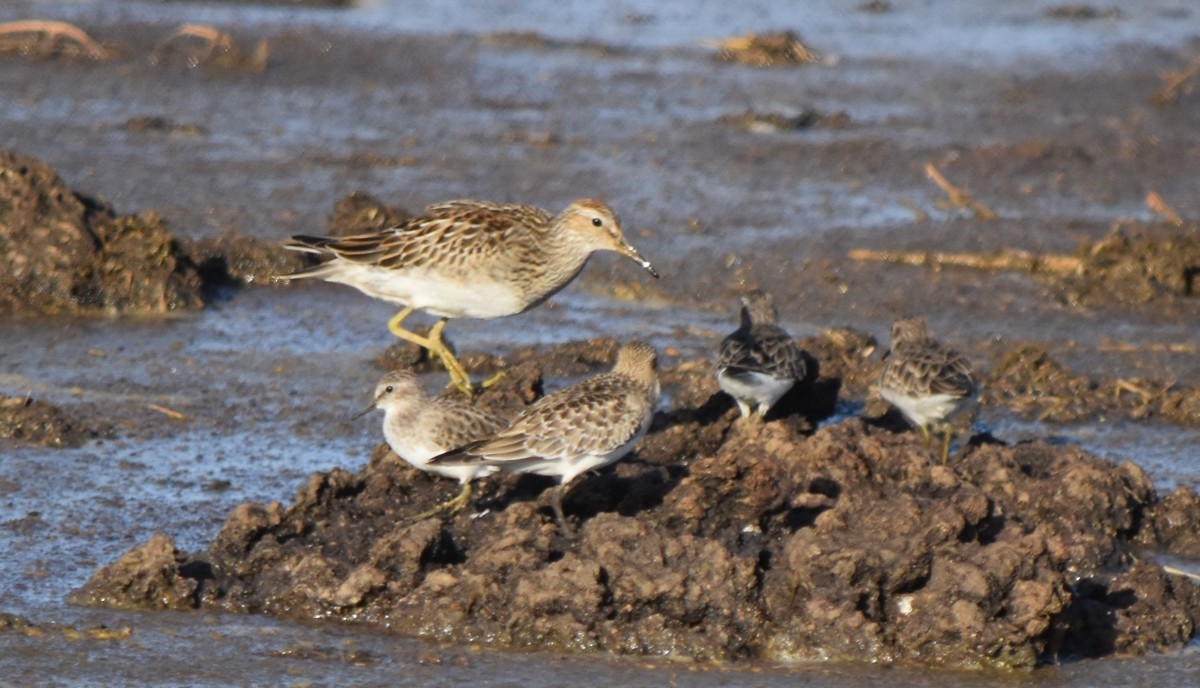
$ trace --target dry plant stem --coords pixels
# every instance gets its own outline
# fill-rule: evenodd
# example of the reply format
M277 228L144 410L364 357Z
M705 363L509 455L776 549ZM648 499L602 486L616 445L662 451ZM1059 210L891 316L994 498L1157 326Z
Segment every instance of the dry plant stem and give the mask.
M199 38L207 43L207 50L196 58L201 62L205 62L211 59L218 49L230 50L234 45L230 35L211 26L196 24L186 24L179 27L175 32L159 43L155 50L156 55L164 50L166 45L178 38L187 37Z
M1183 353L1183 354L1200 352L1200 345L1190 343L1148 342L1135 343L1131 342L1118 342L1101 340L1096 349L1102 352L1150 352Z
M180 412L166 407L151 403L147 403L144 407L162 414L174 420L186 420L187 416Z
M1191 66L1181 71L1169 75L1164 85L1150 97L1149 101L1153 106L1161 107L1176 102L1183 91L1186 84L1200 73L1200 56L1193 61Z
M1200 574L1187 571L1168 565L1160 565L1162 569L1165 573L1186 577L1200 582Z
M1158 192L1151 190L1147 195L1146 200L1146 204L1151 211L1161 216L1168 222L1178 227L1184 224L1182 217L1169 205L1166 202Z
M950 183L931 162L925 165L925 173L934 183L946 193L951 204L955 207L969 209L977 219L988 220L995 220L999 216L989 208L973 199L969 194Z
M231 60L234 64L257 71L264 71L269 57L269 48L266 40L258 42L253 55L247 57L237 47L231 35L212 26L197 24L184 24L157 45L154 52L155 59L160 58L167 48L168 44L180 38L196 38L205 42L206 47L192 56L199 64L212 63L224 54L226 60Z
M997 252L985 253L922 251L898 251L863 249L853 249L847 253L850 259L858 261L895 263L915 266L946 267L961 267L997 271L1016 271L1032 273L1050 273L1062 275L1074 273L1082 267L1080 259L1073 256L1057 254L1040 254L1018 249L1003 249Z
M107 59L108 55L107 51L82 30L75 26L64 22L41 20L23 20L0 24L0 35L28 33L34 33L43 35L49 38L51 42L61 37L73 41L79 45L89 57L99 60Z

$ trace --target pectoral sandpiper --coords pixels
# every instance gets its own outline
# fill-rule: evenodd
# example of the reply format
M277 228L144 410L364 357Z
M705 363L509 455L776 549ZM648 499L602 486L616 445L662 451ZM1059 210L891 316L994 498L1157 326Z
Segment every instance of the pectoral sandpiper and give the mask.
M617 214L600 200L577 200L556 216L536 207L460 199L429 206L422 215L385 230L341 238L294 236L284 247L329 258L323 263L281 278L292 279L317 277L355 287L370 296L405 306L387 325L392 333L437 355L450 373L452 383L469 396L474 391L468 374L442 340L442 330L449 318L494 318L521 313L541 303L568 284L582 269L592 252L608 250L629 257L658 278L657 270L625 239ZM424 337L402 328L402 321L417 309L441 318Z
M443 397L429 398L415 374L407 370L396 370L386 374L376 386L374 402L358 416L377 408L384 411L383 432L388 445L399 457L416 468L459 480L461 487L460 494L429 511L410 517L416 520L444 511L457 511L467 504L471 493L471 480L496 472L495 468L479 465L448 466L430 465L429 460L433 457L454 448L491 435L507 426L506 420L486 412L457 399Z
M977 405L981 387L967 358L933 338L923 320L914 316L895 321L892 328L891 343L879 384L881 396L901 411L910 423L921 430L927 447L931 443L930 429L944 428L942 462L947 462L951 435L950 422L959 415L972 409Z
M778 318L773 298L763 290L753 290L743 297L739 328L723 340L719 348L716 366L716 375L720 388L734 398L743 417L754 417L762 419L772 406L806 374L805 362L801 352L787 332L777 324Z
M506 428L491 436L433 458L429 464L436 466L496 467L513 472L557 476L560 481L552 494L552 509L565 535L573 533L563 514L562 499L566 484L582 473L612 464L630 452L649 428L660 393L655 349L648 344L636 342L621 346L613 370L546 396L527 408Z

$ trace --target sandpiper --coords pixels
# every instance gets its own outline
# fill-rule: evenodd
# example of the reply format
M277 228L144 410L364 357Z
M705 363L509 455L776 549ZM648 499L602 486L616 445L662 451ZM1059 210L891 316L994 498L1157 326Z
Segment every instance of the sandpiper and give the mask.
M718 350L716 375L720 388L734 398L743 417L762 419L772 406L806 374L805 362L801 352L787 332L777 324L778 318L773 299L770 294L760 290L754 290L743 296L739 328L723 340Z
M449 201L427 207L424 213L385 230L340 238L294 236L284 247L329 258L324 263L280 278L293 279L317 277L355 287L367 295L405 306L387 325L391 333L426 349L440 358L450 374L452 383L469 396L474 391L468 374L442 340L442 331L449 318L494 318L521 313L540 304L569 283L579 273L592 253L608 249L636 261L657 278L659 273L625 238L616 212L600 201L587 199L574 202L556 216L538 207L471 200ZM416 309L440 317L425 338L401 327L402 321Z
M546 396L527 408L506 428L491 436L433 458L429 464L436 466L498 467L513 472L557 476L560 481L552 493L552 507L559 525L568 537L573 533L563 514L562 499L566 484L582 473L614 463L631 451L649 428L660 393L655 349L647 343L635 342L621 346L612 370Z
M960 354L933 338L923 320L914 316L896 320L892 326L891 345L880 380L880 393L883 398L900 410L910 423L921 430L927 447L931 443L930 428L941 426L944 430L942 461L947 462L951 432L950 422L959 415L976 407L981 388L968 360Z
M384 410L383 431L387 443L399 457L416 468L459 480L462 488L457 496L440 504L432 510L410 517L415 521L443 511L455 512L466 505L470 497L472 480L497 472L494 467L479 465L445 466L428 464L431 458L456 447L491 435L507 426L507 420L476 408L458 399L443 397L430 398L423 389L416 375L409 370L395 370L384 375L375 389L374 401L355 418L377 408Z

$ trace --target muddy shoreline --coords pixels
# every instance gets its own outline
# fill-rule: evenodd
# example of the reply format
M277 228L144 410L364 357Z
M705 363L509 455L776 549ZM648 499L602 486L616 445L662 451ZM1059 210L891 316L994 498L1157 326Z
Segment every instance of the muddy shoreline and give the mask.
M608 26L583 38L536 30L370 31L247 17L229 24L231 42L207 60L171 19L79 18L107 55L19 50L2 54L4 202L0 202L0 309L13 333L32 333L46 353L24 352L20 334L1 355L0 441L14 458L0 478L0 494L21 505L4 532L32 558L8 566L19 595L41 600L42 580L69 582L78 604L267 614L291 620L340 619L417 637L503 647L661 655L760 667L764 661L841 659L913 666L1030 668L1074 659L1170 652L1189 643L1200 611L1194 584L1155 563L1160 555L1199 558L1200 509L1193 489L1155 490L1161 479L1130 462L1101 460L1055 436L1059 426L1179 429L1170 461L1186 466L1200 412L1197 323L1194 87L1167 103L1151 103L1165 76L1191 64L1200 37L1168 43L1133 36L1061 58L943 60L879 47L913 44L869 34L918 10L895 5L848 19L855 41L792 25L823 60L764 69L718 62L710 44L619 40ZM565 502L581 538L567 542L553 528L543 481L531 479L488 482L471 511L449 522L405 522L453 490L376 448L370 459L345 447L378 436L341 418L384 367L432 364L362 324L386 320L386 309L327 287L259 288L299 259L277 248L284 235L374 228L432 201L472 195L558 207L583 194L606 197L666 279L650 285L614 260L594 261L563 299L508 325L452 325L449 335L479 376L504 367L510 379L479 402L510 409L607 364L617 339L650 336L666 359L669 402L635 456L576 485ZM871 396L886 326L897 313L918 312L984 370L988 419L1026 419L1032 440L966 433L946 467ZM766 286L821 371L764 426L746 426L716 389L704 354L725 331L740 292ZM1022 34L1096 36L1187 10L1130 8L1092 19L1038 11L1014 19ZM72 451L70 482L102 486L66 511L29 501L38 467ZM70 615L119 613L73 607L57 616L4 617L5 639L95 631ZM854 252L956 254L980 262L1025 251L1029 266L983 269L924 259L915 264L850 259ZM137 481L154 472L171 509L134 511L103 480ZM929 182L928 164L999 216L986 220ZM617 21L632 33L670 22L654 10ZM30 544L56 536L74 543L71 557ZM243 460L284 467L277 475L241 469ZM110 334L127 328L144 332L151 346ZM1047 269L1052 257L1079 261L1066 274ZM252 495L244 505L205 497L229 492ZM276 454L303 451L308 463L284 463Z
M717 392L707 364L698 361L665 374L677 405L661 413L634 458L580 483L565 502L568 516L579 521L578 539L562 537L548 513L548 480L509 477L486 486L474 507L450 520L408 521L455 489L402 463L382 444L362 471L314 473L290 504L244 504L236 508L206 551L186 554L161 534L97 572L71 599L74 603L130 608L256 612L301 619L336 617L431 639L520 648L667 655L707 661L829 659L971 668L1032 668L1052 661L1172 650L1190 641L1200 612L1200 587L1142 557L1145 551L1200 554L1200 502L1190 489L1159 495L1136 464L1113 465L1073 447L1033 441L1010 446L988 436L973 436L947 466L894 418L842 420L813 430L833 409L840 378L815 378L787 398L772 423L741 422L727 397ZM544 371L527 362L481 396L479 404L505 406L538 395ZM547 361L596 359L583 344L545 355ZM595 351L611 353L612 341L598 341Z

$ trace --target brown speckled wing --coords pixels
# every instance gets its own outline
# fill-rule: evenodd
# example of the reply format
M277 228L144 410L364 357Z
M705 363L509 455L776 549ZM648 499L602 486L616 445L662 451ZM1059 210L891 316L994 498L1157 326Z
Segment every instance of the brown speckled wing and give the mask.
M978 390L978 382L966 358L936 341L926 341L910 346L902 346L890 354L881 377L881 386L888 389L902 390L912 396L922 396L938 394L946 394L962 397L974 395Z
M327 241L321 248L347 261L378 265L388 268L421 267L450 260L460 263L485 262L498 253L501 246L509 241L514 232L521 233L525 227L545 228L552 217L542 209L525 205L504 205L478 201L460 200L428 206L425 214L383 231L356 235Z
M505 419L469 405L456 399L438 398L431 402L436 412L428 414L434 423L428 429L431 439L439 446L449 448L460 447L472 442L486 438L504 429L508 424Z
M752 372L761 372L780 379L789 378L799 380L805 377L805 364L802 354L791 338L783 329L773 325L756 325L748 329L741 328L725 338L719 347L717 369L739 369Z
M616 450L631 440L652 417L654 401L653 394L622 375L605 374L591 379L544 398L523 412L510 427L491 439L463 448L460 458L496 465L606 453Z

